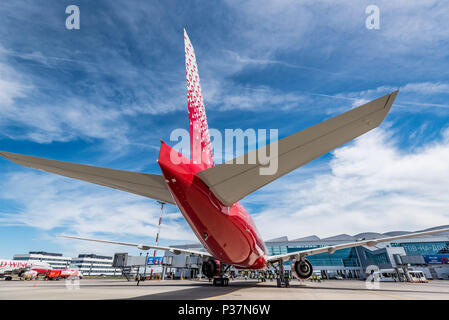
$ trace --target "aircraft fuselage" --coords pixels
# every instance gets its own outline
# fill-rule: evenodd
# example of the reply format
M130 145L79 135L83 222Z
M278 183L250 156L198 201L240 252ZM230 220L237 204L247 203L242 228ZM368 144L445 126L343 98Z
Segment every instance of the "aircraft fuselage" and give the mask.
M192 161L184 157L166 144L162 142L158 163L169 188L181 212L199 240L208 251L217 259L227 264L231 264L237 267L252 269L262 269L266 267L266 249L251 217L241 204L237 202L231 207L226 207L220 203L196 173L204 169L201 165L189 163ZM170 156L173 151L178 157L183 159L182 163L173 163Z

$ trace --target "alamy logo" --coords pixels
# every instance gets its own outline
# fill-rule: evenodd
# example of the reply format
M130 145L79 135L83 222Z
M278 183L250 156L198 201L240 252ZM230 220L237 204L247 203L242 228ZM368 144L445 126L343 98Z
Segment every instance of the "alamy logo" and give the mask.
M79 290L80 288L80 272L78 268L76 267L70 270L64 271L63 272L67 277L65 280L65 285L67 290Z
M365 272L370 275L366 278L365 283L365 285L367 289L372 290L380 289L380 270L378 266L374 265L371 265L367 267Z
M269 145L267 142L267 129L247 129L244 131L241 129L225 129L225 138L219 130L213 129L209 129L209 137L207 143L210 143L213 151L215 164L225 163L226 164L255 164L260 165L259 172L260 175L273 175L277 173L278 167L278 129L269 129ZM188 131L184 129L179 128L171 132L170 140L178 142L174 147L170 155L170 159L173 164L178 164L183 163L188 164L191 160L180 155L190 153L190 136ZM205 148L204 141L195 142L192 150L191 159L195 159L194 163L198 164L203 163L210 163L210 155L206 152L202 152ZM252 150L245 156L245 141Z
M379 30L380 28L380 10L378 6L374 5L370 5L366 8L365 13L369 15L365 20L365 24L366 28L371 30L372 29Z
M69 5L66 9L65 13L70 15L66 18L66 22L65 24L67 29L70 30L79 30L80 28L80 10L78 6L74 5Z
M79 290L80 288L80 281L78 276L69 276L65 281L65 285L67 290Z

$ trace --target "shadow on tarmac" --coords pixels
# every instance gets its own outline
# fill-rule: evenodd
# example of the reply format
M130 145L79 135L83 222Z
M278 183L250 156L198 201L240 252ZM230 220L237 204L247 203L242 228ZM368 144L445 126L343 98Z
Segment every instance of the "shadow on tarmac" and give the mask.
M211 282L202 280L183 282L175 280L171 281L144 281L137 287L136 282L118 281L106 281L99 282L91 284L81 281L81 286L86 289L91 288L128 288L135 287L139 288L137 294L142 293L140 295L129 299L132 300L191 300L213 298L218 298L223 295L229 294L242 289L256 288L278 290L293 290L300 289L306 292L311 290L315 291L326 290L337 292L356 292L365 293L373 292L397 294L403 293L448 295L448 292L442 288L449 288L446 284L442 285L435 283L436 286L443 289L442 291L430 290L413 290L413 288L400 287L396 288L382 288L374 290L362 287L348 287L338 286L339 284L328 285L324 282L317 286L312 283L307 282L300 284L296 281L290 283L290 289L281 288L276 288L276 281L261 283L254 280L235 280L231 281L228 287L214 287ZM150 293L152 287L159 288L163 287L169 288L169 292L154 293ZM51 287L65 287L65 282L51 283Z
M447 292L437 291L420 291L416 290L398 289L381 289L381 288L373 290L374 289L362 288L353 288L333 287L329 287L325 286L315 287L305 285L301 285L291 284L291 288L298 288L314 290L325 290L346 291L350 291L371 292L371 291L378 292L401 293L413 293L436 294L443 294L447 295L448 293ZM261 286L267 286L265 285L258 285Z
M423 297L430 297L434 295L441 297L447 296L449 291L449 282L431 282L427 288L426 285L399 283L395 287L393 283L385 286L381 284L379 289L373 290L365 288L363 281L357 283L347 284L344 282L328 282L316 283L307 281L301 284L297 281L292 281L289 288L277 288L275 281L269 281L261 283L256 280L243 280L237 279L231 281L229 287L214 287L211 282L206 280L184 281L171 280L159 281L142 281L138 287L135 281L107 280L105 279L101 281L80 281L81 289L91 290L104 288L106 290L121 289L128 290L127 295L132 288L133 296L127 300L176 300L219 299L224 295L228 295L241 290L236 296L246 296L251 299L251 294L256 290L260 290L273 298L281 298L290 292L301 295L302 293L306 295L312 293L312 295L329 292L333 292L338 295L352 292L359 293L361 298L364 293L407 294L420 295ZM54 288L59 289L65 287L65 281L45 282L46 285L36 282L38 288L50 289ZM5 287L14 287L13 283L4 282ZM34 283L24 284L23 288L29 289Z
M259 283L255 281L232 281L228 287L213 287L211 283L205 282L195 282L179 284L174 283L172 284L165 283L155 284L151 284L151 286L177 286L181 287L186 286L191 288L167 292L144 295L128 299L131 300L191 300L213 298L228 294L246 288L252 288L256 287L263 288L270 288L278 290L274 283ZM289 290L299 289L308 290L318 290L345 291L373 292L396 293L435 294L442 294L447 295L447 292L435 291L410 290L406 289L379 289L373 290L366 288L351 288L324 286L314 287L316 286L309 286L307 284L291 284ZM195 286L195 288L190 287Z
M207 286L200 286L203 288L193 288L180 290L161 293L152 294L140 296L128 299L126 300L195 300L211 298L231 293L239 290L244 287L231 286L225 287L215 287L205 285Z

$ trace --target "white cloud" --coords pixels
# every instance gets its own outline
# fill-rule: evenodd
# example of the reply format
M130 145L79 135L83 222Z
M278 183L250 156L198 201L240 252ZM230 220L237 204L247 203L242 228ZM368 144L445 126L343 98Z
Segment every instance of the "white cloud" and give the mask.
M123 146L127 141L126 134L128 129L127 124L121 121L121 113L113 109L109 110L103 107L88 103L80 99L71 99L55 104L46 104L34 105L27 103L17 103L13 102L8 106L0 108L0 122L4 127L5 132L12 138L19 139L26 139L41 143L49 143L55 141L61 141L65 142L81 137L86 138L111 139ZM24 128L18 132L10 130L9 127L16 127L21 126Z
M50 103L39 101L45 99L44 95L38 92L43 89L33 85L33 78L14 69L12 65L2 61L6 59L1 54L6 51L0 46L0 127L2 133L13 139L25 139L41 143L49 143L55 141L68 141L79 137L86 138L111 139L118 145L123 145L127 142L126 133L128 129L127 124L121 119L122 113L119 109L108 108L85 101L82 97L70 97L62 98L55 96Z
M156 202L142 197L85 183L62 177L33 172L28 170L3 175L0 194L2 199L14 204L15 212L7 211L4 206L0 213L0 222L4 225L17 225L28 226L50 232L57 229L69 234L90 235L101 233L113 235L112 238L139 237L148 237L153 241L157 231L157 226L160 213L160 206ZM180 213L173 206L166 206L163 219L161 238L168 240L193 240L194 236L184 221Z
M401 88L401 92L409 92L425 94L438 94L440 93L449 94L449 84L445 83L437 82L436 83L430 82L423 82L421 83L411 83L407 84Z
M352 101L352 107L357 107L372 100L399 89L399 93L392 109L393 113L399 107L405 107L400 110L413 112L424 109L422 107L436 107L435 111L442 108L445 109L449 108L449 104L433 103L433 99L437 99L437 101L445 101L445 96L449 95L449 84L444 82L416 82L412 83L407 83L399 87L389 85L385 85L375 88L352 92L344 92L333 95L319 94L310 94L314 96L333 99L336 101L341 100ZM335 102L333 104L324 107L327 114L337 114L348 110L347 106L334 106Z
M24 97L27 91L31 89L30 85L25 83L21 76L12 68L6 64L5 64L0 61L0 72L1 76L0 81L0 110L1 110L10 106L16 98Z
M235 10L235 14L238 18L234 27L234 31L247 43L251 43L248 47L259 60L261 57L268 58L277 50L301 46L302 40L315 24L314 17L307 3L287 0L277 1L261 1L257 0L241 2L242 1L227 0L228 5Z
M437 0L423 1L415 0L413 1L402 0L398 1L382 1L380 4L381 11L385 16L388 22L389 26L385 34L387 41L397 41L399 45L394 48L408 51L412 48L422 52L432 52L432 48L440 46L441 42L448 39L448 34L449 22L447 18L449 14L449 8L446 3Z
M298 49L316 42L321 45L323 51L333 52L334 40L343 40L346 45L354 46L360 49L360 44L378 48L381 46L383 55L389 52L408 51L428 51L440 45L442 40L447 40L449 24L447 17L449 13L449 7L443 2L435 1L404 0L394 1L380 0L375 3L380 9L381 27L379 32L367 35L365 25L365 8L372 3L366 1L352 2L345 1L309 0L302 1L290 0L273 1L265 0L257 0L247 1L243 4L239 1L227 0L228 5L242 18L237 20L234 28L239 28L239 34L251 43L251 49L254 45L258 50L253 50L261 57L267 58L278 50L289 49ZM343 39L335 36L335 32L347 32L350 39ZM318 34L323 30L332 31L329 35L325 33ZM370 41L374 37L383 41Z
M314 234L323 237L342 233L353 234L366 231L386 232L393 230L417 230L449 223L449 199L446 194L449 189L449 128L444 132L440 141L427 144L419 149L407 153L399 150L394 139L394 132L388 133L380 129L376 129L358 139L350 145L335 150L327 171L325 170L311 176L304 176L301 170L275 182L274 184L252 196L249 201L262 201L267 204L260 213L256 213L255 220L265 239L286 235L292 238Z
M303 95L296 93L286 93L264 86L251 87L226 84L216 81L209 81L206 87L205 99L207 103L216 107L221 111L233 110L235 109L257 111L280 110L287 110L301 107L308 99Z

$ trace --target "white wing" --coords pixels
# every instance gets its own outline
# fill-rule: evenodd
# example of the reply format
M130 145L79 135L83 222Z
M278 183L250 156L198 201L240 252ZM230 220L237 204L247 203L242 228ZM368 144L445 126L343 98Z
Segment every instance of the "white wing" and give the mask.
M396 236L374 239L368 240L364 240L331 246L322 247L308 250L299 251L283 254L271 256L266 259L270 262L275 262L280 260L285 261L294 259L298 259L302 257L324 253L328 253L332 254L338 250L360 246L366 245L367 246L373 246L379 243L391 241L401 239L418 237L432 234L444 232L448 232L449 228L442 228L442 229L420 232L412 233Z
M175 204L170 192L163 177L159 175L140 173L90 166L24 155L0 151L0 155L11 161L23 166L36 169L92 183L136 194L161 201L161 202Z
M214 257L210 253L206 252L186 249L177 248L151 245L123 242L107 240L103 240L95 239L64 235L59 235L58 237L68 238L73 239L80 240L97 242L113 244L129 246L135 247L142 250L146 250L153 249L167 251L171 252L175 254L179 254L183 253L203 257Z

